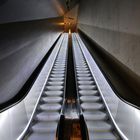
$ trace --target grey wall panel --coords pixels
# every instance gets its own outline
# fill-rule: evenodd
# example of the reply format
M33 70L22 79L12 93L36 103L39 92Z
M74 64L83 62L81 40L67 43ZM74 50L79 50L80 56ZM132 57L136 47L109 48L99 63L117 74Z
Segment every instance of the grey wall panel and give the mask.
M63 15L66 9L63 0L4 0L0 4L0 23L12 22L19 21L31 20L36 19L51 18L61 16Z
M102 47L106 50L112 55L124 64L134 72L139 75L140 75L140 43L140 1L138 0L86 0L88 1L81 0L79 8L80 8L79 12L78 27L96 42Z
M45 20L43 21L29 22L12 24L2 25L0 27L1 32L0 35L0 103L2 103L6 101L15 96L32 73L42 59L51 47L60 34L63 30L63 26L56 25Z

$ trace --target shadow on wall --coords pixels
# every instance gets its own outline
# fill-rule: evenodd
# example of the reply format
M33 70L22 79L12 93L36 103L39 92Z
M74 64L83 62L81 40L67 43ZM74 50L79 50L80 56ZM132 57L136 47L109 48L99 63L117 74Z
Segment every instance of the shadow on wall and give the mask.
M1 98L0 99L0 104L1 104L13 98L19 91L28 79L32 73L38 65L42 59L50 49L56 40L63 31L63 26L59 24L63 21L63 18L58 18L54 19L46 20L35 21L25 22L15 23L1 24L0 27L0 39L1 37L0 44L0 90L1 88L0 94Z
M139 103L140 95L139 93L140 89L140 77L123 64L110 54L104 49L84 33L80 29L79 32L82 38L90 52L98 65L106 78L115 92L118 96L122 100L133 106L140 108L140 101Z

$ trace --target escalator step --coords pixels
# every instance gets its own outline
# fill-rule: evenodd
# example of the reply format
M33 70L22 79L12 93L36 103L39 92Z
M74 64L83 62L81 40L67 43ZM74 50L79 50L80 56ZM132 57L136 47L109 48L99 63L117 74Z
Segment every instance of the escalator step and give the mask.
M80 85L78 86L80 90L93 90L97 89L96 85Z
M32 133L29 137L28 140L45 140L49 139L47 140L55 140L55 136L53 131L52 134L50 131L49 133L45 133L41 134L40 132L40 134L36 133ZM46 138L47 138L47 139L46 139Z
M60 76L60 78L65 76L63 75L65 74L51 74L50 77L54 77L57 78L55 77L59 78Z
M49 80L54 81L64 81L64 77L60 78L51 78L53 77L49 78Z
M81 96L80 99L82 102L96 102L101 101L101 97L95 96Z
M52 96L54 97L43 97L42 100L43 101L47 103L58 103L62 101L62 97L58 97Z
M91 77L91 74L87 73L89 74L77 74L78 77Z
M59 104L43 104L39 106L40 109L46 111L59 111L61 109L61 105Z
M66 72L62 70L62 71L57 70L59 71L55 70L54 70L50 73L55 74L64 74Z
M93 131L94 133L97 132L107 132L111 131L112 127L111 125L104 121L87 121L87 126L89 131Z
M45 91L44 94L48 96L61 96L63 93L63 91Z
M81 85L91 85L96 83L92 80L93 81L78 81L78 84Z
M88 74L89 73L88 69L87 71L78 70L77 73L82 74Z
M106 113L99 111L96 111L92 112L84 112L84 117L86 121L92 121L105 120L108 118L106 114Z
M103 104L97 103L82 103L81 106L83 110L92 110L90 111L95 110L99 110L104 109L104 108Z
M48 112L50 113L46 112L42 112L38 114L37 113L36 119L39 121L55 121L59 120L60 116L61 115L57 112Z
M57 127L57 122L38 122L40 123L36 123L36 124L32 126L32 130L37 133L46 133L55 132Z
M54 82L50 81L49 80L48 85L57 86L61 86L65 83L61 81L60 82L58 81L59 82L52 81Z
M46 85L45 90L49 90L53 91L56 90L54 91L58 90L56 91L63 90L63 86L47 86Z
M90 81L94 79L91 77L77 77L78 80L81 81L79 80L84 81Z
M98 95L99 94L97 90L81 90L78 92L82 95L86 95L84 96L89 95Z
M89 139L92 140L117 140L116 136L112 133L110 132L100 132L92 133L94 132L89 132L89 137L90 135ZM119 140L119 139L118 138L118 140Z

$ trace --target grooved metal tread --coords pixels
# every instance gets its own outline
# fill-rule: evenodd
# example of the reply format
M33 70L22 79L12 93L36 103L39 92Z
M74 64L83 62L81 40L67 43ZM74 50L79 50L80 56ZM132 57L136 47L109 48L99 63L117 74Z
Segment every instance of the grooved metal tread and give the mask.
M61 109L61 105L57 103L56 105L56 103L54 104L50 103L52 104L45 104L39 105L39 109L41 110L48 111L59 111Z
M57 112L40 112L42 113L38 113L36 116L36 120L41 121L47 121L47 122L51 121L55 121L59 120L60 116L61 115Z
M87 110L92 110L90 111L95 110L99 110L104 109L104 105L100 103L82 103L81 105L82 109Z
M101 97L97 96L81 96L80 99L82 102L97 102L101 100Z
M54 132L51 132L47 133L33 133L29 136L28 140L51 140L55 140L55 137ZM46 138L47 138L48 139L46 139Z
M93 85L95 83L92 79L92 81L83 81L85 80L81 81L82 80L78 81L78 84L81 85Z
M96 85L80 85L78 86L80 90L93 90L97 88Z
M32 131L36 132L37 133L48 133L56 131L57 127L57 122L40 122L36 123L36 124L32 126Z
M106 120L107 118L107 114L101 111L87 112L85 110L84 115L85 120L90 121L95 121L102 120Z
M93 132L89 132L89 137L90 135L89 139L92 140L117 140L117 138L113 133L107 132L96 132L93 136ZM118 140L119 140L119 139L118 138Z
M63 91L44 91L44 94L48 96L61 96L63 93Z
M42 101L49 103L58 103L62 101L62 97L59 97L53 96L51 97L46 97L42 98Z
M98 95L98 90L80 90L79 93L81 95L86 95L84 96L89 95Z

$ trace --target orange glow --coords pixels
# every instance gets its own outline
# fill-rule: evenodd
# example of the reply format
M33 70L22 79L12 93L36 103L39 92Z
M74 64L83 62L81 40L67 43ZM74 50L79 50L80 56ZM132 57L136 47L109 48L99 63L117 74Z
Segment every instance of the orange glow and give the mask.
M69 29L69 34L71 34L71 29Z
M62 23L58 23L58 25L64 25L64 22L60 22Z

